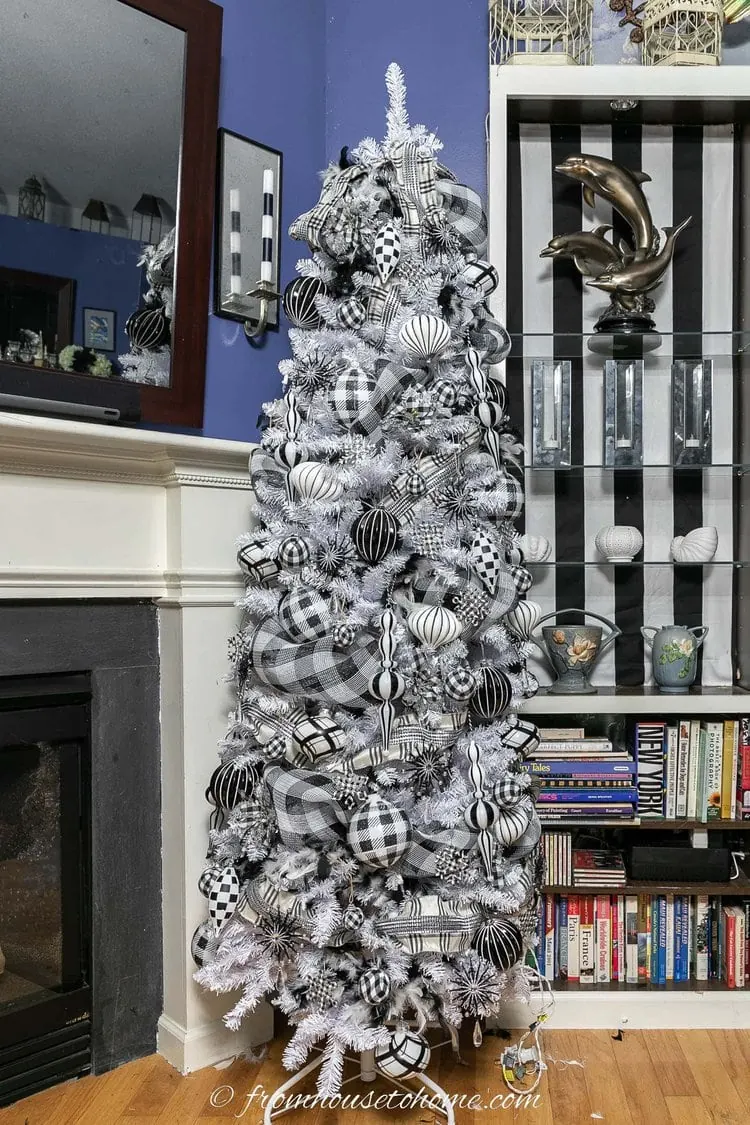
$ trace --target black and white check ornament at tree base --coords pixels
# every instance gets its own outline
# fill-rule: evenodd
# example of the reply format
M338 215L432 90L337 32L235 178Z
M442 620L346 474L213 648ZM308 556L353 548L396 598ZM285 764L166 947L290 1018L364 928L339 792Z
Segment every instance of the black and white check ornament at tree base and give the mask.
M250 460L253 503L237 559L245 579L241 627L229 646L237 697L215 771L209 766L210 841L200 885L208 910L191 943L201 985L235 996L225 1022L233 1030L266 999L282 1008L293 1031L283 1057L288 1070L302 1070L314 1046L324 1051L317 1092L327 1098L338 1092L344 1055L373 1050L381 1073L399 1081L428 1067L431 1051L421 1029L500 1015L503 1002L529 1000L535 977L523 961L535 941L541 831L523 758L538 742L537 728L516 713L534 683L524 667L528 644L512 615L532 578L516 549L523 496L517 442L497 367L507 356L511 342L484 302L498 282L487 254L487 224L479 196L443 166L436 136L408 122L402 73L389 66L387 137L348 149L325 171L319 200L291 225L290 235L310 248L283 296L291 353L279 366L283 382L278 399L264 404L265 428Z

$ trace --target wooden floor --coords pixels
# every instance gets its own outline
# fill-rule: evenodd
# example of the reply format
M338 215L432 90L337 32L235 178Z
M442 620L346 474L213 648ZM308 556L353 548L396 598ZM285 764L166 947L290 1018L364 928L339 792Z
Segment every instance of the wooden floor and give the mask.
M549 1067L536 1108L495 1107L479 1111L456 1107L456 1125L514 1122L542 1125L573 1125L602 1121L607 1125L748 1125L750 1121L750 1031L626 1031L621 1042L605 1031L576 1032L547 1031L544 1040ZM263 1117L258 1100L248 1106L245 1095L259 1085L271 1092L288 1076L279 1063L283 1043L277 1040L263 1063L236 1062L226 1069L210 1068L183 1078L158 1056L132 1063L106 1075L67 1084L0 1111L0 1125L210 1125L238 1120L256 1125ZM468 1065L460 1066L447 1050L439 1054L429 1072L453 1095L478 1095L486 1106L494 1095L506 1093L497 1064L501 1040L489 1036L479 1052L465 1051ZM347 1108L334 1110L320 1107L292 1112L284 1119L290 1123L378 1125L396 1121L409 1125L432 1125L436 1116L425 1108L384 1111ZM348 1089L366 1092L370 1088L352 1084ZM313 1091L312 1080L299 1089Z

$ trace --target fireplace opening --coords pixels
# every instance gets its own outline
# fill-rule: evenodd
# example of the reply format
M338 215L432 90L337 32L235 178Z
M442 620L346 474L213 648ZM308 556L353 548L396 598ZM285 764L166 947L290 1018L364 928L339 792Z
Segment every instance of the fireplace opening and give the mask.
M88 674L0 678L0 1105L5 1105L63 1080L91 1071L91 825L90 802L91 685Z

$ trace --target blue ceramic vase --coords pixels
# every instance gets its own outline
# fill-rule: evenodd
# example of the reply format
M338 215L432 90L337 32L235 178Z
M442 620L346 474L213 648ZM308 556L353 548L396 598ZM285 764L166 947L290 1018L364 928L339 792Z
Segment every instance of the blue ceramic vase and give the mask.
M675 625L659 627L645 626L641 628L642 635L652 649L652 663L654 679L659 691L668 694L686 694L695 679L697 668L697 652L708 631L708 627L700 626L691 628Z

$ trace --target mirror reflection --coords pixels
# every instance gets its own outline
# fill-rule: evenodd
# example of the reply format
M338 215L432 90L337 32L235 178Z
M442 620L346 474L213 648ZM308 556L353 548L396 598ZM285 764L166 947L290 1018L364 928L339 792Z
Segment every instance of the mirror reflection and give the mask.
M182 120L185 32L119 0L77 0L71 5L55 0L26 0L3 8L1 81L4 107L0 127L0 385L3 367L24 365L156 385L169 385L173 309L174 248Z

